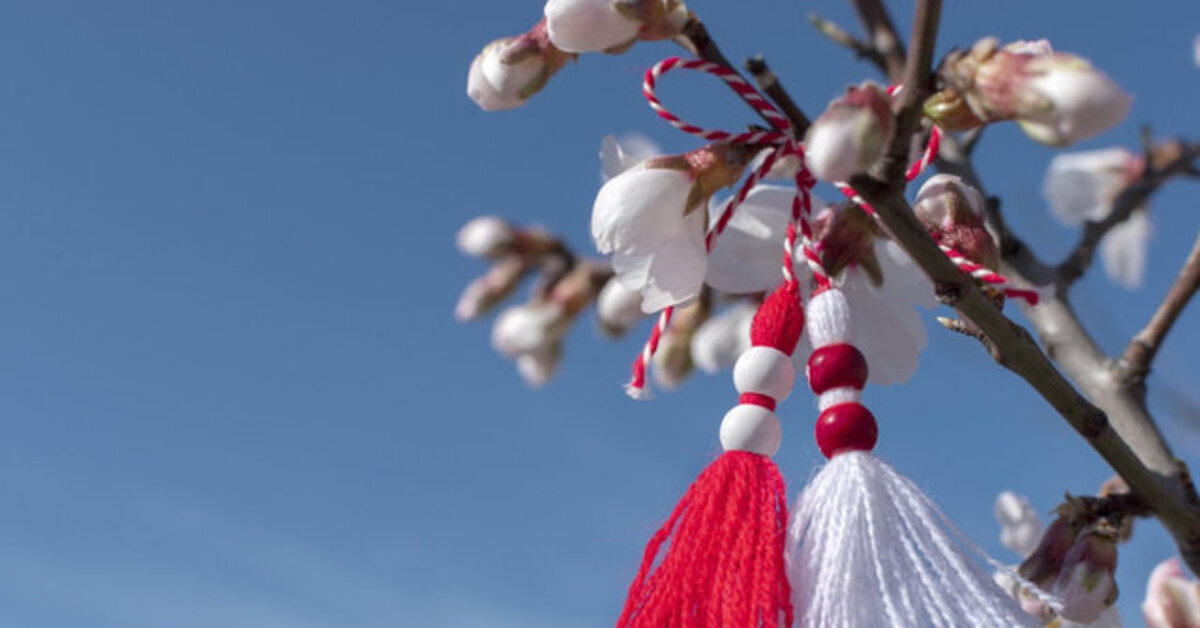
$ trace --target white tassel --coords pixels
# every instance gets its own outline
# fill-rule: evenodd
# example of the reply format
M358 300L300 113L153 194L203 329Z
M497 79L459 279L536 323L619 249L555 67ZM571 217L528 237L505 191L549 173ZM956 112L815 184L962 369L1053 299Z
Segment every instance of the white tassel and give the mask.
M1003 592L964 546L961 536L932 502L914 484L868 452L854 451L834 455L799 497L789 532L788 569L799 626L829 628L935 626L951 628L980 627L1040 626Z

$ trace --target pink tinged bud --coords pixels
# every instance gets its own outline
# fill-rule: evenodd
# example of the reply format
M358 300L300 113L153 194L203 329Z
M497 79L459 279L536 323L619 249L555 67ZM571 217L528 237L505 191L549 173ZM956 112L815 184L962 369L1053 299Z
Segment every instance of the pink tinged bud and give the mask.
M1036 511L1028 500L1009 491L1005 491L998 496L995 505L995 516L1001 527L1001 544L1023 557L1027 556L1033 552L1041 538L1043 530L1042 522Z
M1034 140L1050 146L1063 146L1094 137L1108 130L1123 120L1131 107L1132 99L1110 78L1093 68L1085 59L1067 54L1052 54L1037 57L1025 68L1032 78L1023 85L1027 93L1021 98L1027 105L1020 108L1017 119L1019 125Z
M952 175L940 174L932 177L922 186L914 203L914 210L931 234L942 243L962 253L969 259L990 268L995 268L999 262L999 252L995 242L985 226L983 216L985 201L979 192L960 178Z
M492 259L511 252L516 236L514 229L506 222L499 218L491 216L482 216L472 220L464 225L457 234L456 242L458 247L464 254L479 258Z
M817 178L829 181L844 181L856 174L863 173L882 156L894 132L894 121L890 108L890 98L883 87L870 82L865 82L858 86L849 88L846 95L834 100L810 128L806 137L806 158L809 168Z
M529 31L519 36L499 39L488 44L473 61L469 70L467 93L483 110L503 110L518 107L543 88L548 81L573 55L564 52L551 45L544 21L536 25Z
M1151 574L1147 586L1146 596L1142 606L1143 617L1148 628L1171 628L1200 625L1200 583L1186 577L1178 558L1173 557L1157 565Z
M508 308L499 315L494 323L492 335L492 345L500 353L510 357L541 351L560 338L565 328L565 316L561 306L553 302L547 301L520 305Z
M643 23L628 11L622 11L617 0L550 0L545 4L544 12L551 41L562 50L575 53L596 52L622 47L635 41Z
M1065 557L1060 575L1051 592L1062 599L1062 607L1058 614L1065 620L1082 623L1095 622L1105 610L1115 602L1118 594L1116 584L1113 576L1117 560L1117 547L1116 530L1104 520L1081 533Z
M707 373L716 373L722 369L732 368L739 356L751 346L750 330L753 318L757 310L757 303L743 301L730 306L706 321L696 330L691 343L692 358L696 366Z
M607 336L619 336L624 334L644 317L641 307L641 296L635 291L629 289L618 280L614 279L607 282L599 294L596 305L598 318L602 329Z

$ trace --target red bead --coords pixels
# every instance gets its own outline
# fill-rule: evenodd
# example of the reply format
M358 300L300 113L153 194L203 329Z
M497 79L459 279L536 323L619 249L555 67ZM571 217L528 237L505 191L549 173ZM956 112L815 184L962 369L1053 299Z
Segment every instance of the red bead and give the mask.
M871 451L877 442L878 430L874 417L867 408L857 402L848 402L830 406L821 413L816 423L815 434L818 446L827 459L846 451Z
M851 387L860 390L864 387L868 377L868 367L865 357L857 348L850 344L838 343L817 348L808 359L807 373L811 389L818 395L834 388Z

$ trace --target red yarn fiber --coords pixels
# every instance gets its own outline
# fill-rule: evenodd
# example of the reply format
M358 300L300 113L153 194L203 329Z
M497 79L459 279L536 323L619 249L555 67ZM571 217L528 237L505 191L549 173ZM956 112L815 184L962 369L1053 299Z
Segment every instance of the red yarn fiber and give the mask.
M744 451L727 451L702 472L647 546L641 567L635 579L616 628L786 628L792 625L793 613L784 562L787 513L783 479L774 463L766 456ZM659 552L669 539L669 546L660 561Z
M767 297L758 309L751 326L751 340L753 346L769 346L789 355L793 353L804 328L804 314L801 305L798 284L793 281L784 283Z

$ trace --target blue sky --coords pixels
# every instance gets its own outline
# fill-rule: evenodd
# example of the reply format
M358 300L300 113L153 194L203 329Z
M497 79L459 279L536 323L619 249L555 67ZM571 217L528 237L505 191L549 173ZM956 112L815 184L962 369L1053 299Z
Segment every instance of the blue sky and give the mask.
M523 31L541 16L539 2L76 2L9 2L0 21L0 499L0 628L149 627L604 626L614 620L644 542L716 449L716 426L735 396L727 376L701 377L648 403L632 403L619 388L645 331L615 343L602 341L587 318L572 333L560 377L544 390L532 392L488 345L489 324L458 325L450 316L458 291L484 267L454 250L453 235L462 222L485 212L545 225L587 253L587 215L599 182L598 145L603 134L641 132L673 152L697 146L650 114L637 89L644 68L678 51L667 44L640 44L626 56L582 58L523 109L491 115L478 110L464 94L468 62L488 40ZM1048 512L1064 491L1091 492L1109 475L1097 456L1020 381L995 367L972 341L934 330L919 373L909 385L868 391L882 430L879 454L928 490L971 537L1003 559L990 509L996 492L1012 488ZM1200 81L1191 50L1200 8L1184 2L1150 3L947 3L941 51L991 33L1004 39L1049 37L1058 48L1089 56L1137 98L1128 122L1084 147L1137 146L1137 125L1151 121L1158 132L1196 136ZM816 112L844 86L874 74L808 29L803 16L812 10L854 27L844 3L697 1L691 4L732 58L763 52L806 110ZM1114 351L1147 319L1195 236L1194 184L1177 184L1155 198L1150 277L1140 290L1125 293L1094 273L1073 296L1088 323ZM1003 127L985 135L978 164L1020 233L1057 258L1075 237L1051 219L1040 200L1041 174L1054 153ZM1151 402L1180 454L1195 465L1200 441L1197 393L1200 316L1194 306L1179 322L1151 378ZM682 77L661 92L669 106L699 123L736 128L755 120L715 82ZM820 463L811 439L812 407L799 395L780 407L786 433L779 461L795 492ZM1148 521L1121 555L1123 607L1132 621L1149 568L1172 552L1159 527Z

